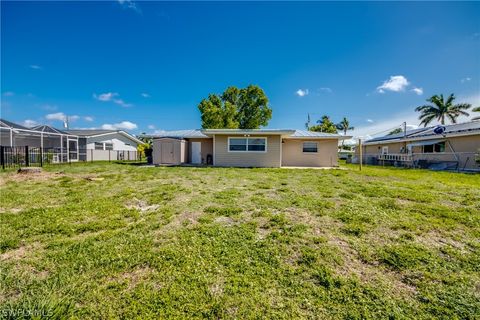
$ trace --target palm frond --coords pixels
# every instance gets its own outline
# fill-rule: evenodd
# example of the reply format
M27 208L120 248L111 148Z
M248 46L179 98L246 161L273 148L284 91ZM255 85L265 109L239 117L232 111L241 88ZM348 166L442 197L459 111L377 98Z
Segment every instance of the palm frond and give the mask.
M460 104L456 104L452 107L455 109L464 110L470 109L471 108L471 104L465 103L461 103ZM475 111L475 109L472 110Z
M447 106L453 105L452 104L455 99L455 97L453 93L447 98L447 101L445 101L444 105Z

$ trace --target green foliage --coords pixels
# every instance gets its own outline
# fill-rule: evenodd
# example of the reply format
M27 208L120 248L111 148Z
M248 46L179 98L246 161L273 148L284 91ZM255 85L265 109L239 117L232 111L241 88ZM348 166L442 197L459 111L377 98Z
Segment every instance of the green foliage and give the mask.
M467 103L454 104L455 97L452 93L445 101L442 93L439 95L435 95L426 100L432 104L417 107L414 111L420 112L419 120L421 120L420 125L424 125L425 127L429 124L435 119L441 123L441 124L445 124L445 120L448 118L452 123L456 123L456 119L461 115L469 116L469 114L463 110L468 110L472 106Z
M268 99L263 90L259 87L255 85L249 85L248 87L240 89L234 86L227 88L222 95L210 94L208 98L201 101L198 107L201 113L202 128L207 129L257 129L262 126L266 126L272 115L272 111L268 105Z
M313 126L308 129L311 131L321 132L330 133L337 133L337 127L326 114L320 118L322 119L317 121L318 125Z
M392 135L401 133L404 131L400 128L397 128L393 130L388 133L387 135Z
M477 108L473 108L472 111L475 112L480 112L480 107L475 107ZM472 120L480 120L480 116L472 118Z

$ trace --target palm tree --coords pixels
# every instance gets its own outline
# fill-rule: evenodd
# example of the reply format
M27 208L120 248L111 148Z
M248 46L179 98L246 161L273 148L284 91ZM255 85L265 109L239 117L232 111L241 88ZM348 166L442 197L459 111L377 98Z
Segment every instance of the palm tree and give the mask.
M346 136L348 130L354 130L354 128L353 126L351 127L347 118L345 116L340 123L336 124L336 128L341 131L343 131L344 135ZM344 142L345 140L342 140L342 148L343 150Z
M480 112L480 107L477 107L473 109L471 110L475 112ZM480 120L480 116L476 117L475 117L471 120Z
M414 110L422 113L419 118L421 121L420 125L426 126L435 119L443 125L445 124L445 119L448 118L452 123L456 123L457 116L463 115L468 116L469 114L463 110L471 109L471 105L467 103L454 104L455 97L452 93L445 101L442 93L441 95L440 95L435 95L426 100L432 104L428 105L424 105L418 107Z

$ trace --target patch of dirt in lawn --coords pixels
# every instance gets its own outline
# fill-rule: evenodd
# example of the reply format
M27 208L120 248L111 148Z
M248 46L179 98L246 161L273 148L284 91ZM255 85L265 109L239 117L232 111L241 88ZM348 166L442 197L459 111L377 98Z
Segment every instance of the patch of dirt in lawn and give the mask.
M23 174L14 172L6 174L0 180L0 185L6 184L12 181L16 182L37 181L45 181L64 176L66 175L62 172L51 172L43 171L41 172L31 172L27 174Z
M164 227L167 229L174 229L180 227L185 224L194 225L198 224L198 219L202 213L200 212L184 212L182 213L177 215L173 218L171 222L170 222Z
M144 267L140 267L130 271L122 273L119 276L109 279L110 281L108 282L118 282L122 283L123 282L127 282L127 289L130 290L134 288L141 282L147 279L154 271L154 270L149 267L145 266Z
M439 249L445 247L451 247L458 250L464 254L469 252L473 250L467 245L459 241L455 240L450 237L443 235L436 231L431 231L415 238L417 242L419 242L427 247L431 247Z
M337 237L334 237L329 239L328 243L339 248L343 262L343 265L335 267L335 272L343 276L349 276L354 275L359 278L362 282L369 283L380 281L383 283L387 283L392 286L391 290L395 290L401 294L408 296L414 295L417 291L415 287L402 282L401 274L385 269L380 268L378 265L363 262L359 257L356 251L351 247L349 243Z
M0 261L14 261L21 260L29 256L31 256L38 251L43 249L43 248L40 243L36 242L35 243L27 245L23 245L16 249L9 250L0 255Z
M214 222L221 224L225 226L232 226L236 224L235 220L231 219L233 218L222 216L215 218Z
M15 214L19 213L24 210L21 208L11 208L7 209L7 208L0 207L0 213L11 213Z
M153 211L159 208L159 206L160 205L156 204L149 205L146 201L138 199L134 199L134 200L124 206L128 209L134 209L139 211L143 213Z

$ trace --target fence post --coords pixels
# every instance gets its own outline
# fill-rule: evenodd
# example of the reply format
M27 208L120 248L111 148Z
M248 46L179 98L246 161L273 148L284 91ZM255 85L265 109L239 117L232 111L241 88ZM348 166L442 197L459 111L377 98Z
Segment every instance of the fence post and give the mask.
M108 156L108 161L111 162L111 150L107 150L109 151Z
M93 162L93 149L89 149L91 150L91 162Z
M40 147L39 149L40 151L40 166L43 167L43 148Z
M4 154L5 150L4 146L0 146L0 160L2 167L2 169L5 169L5 156Z
M25 146L25 163L26 167L29 167L30 162L29 155L29 147L27 146Z

